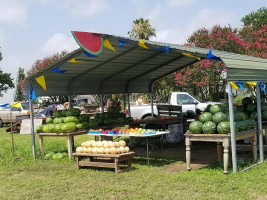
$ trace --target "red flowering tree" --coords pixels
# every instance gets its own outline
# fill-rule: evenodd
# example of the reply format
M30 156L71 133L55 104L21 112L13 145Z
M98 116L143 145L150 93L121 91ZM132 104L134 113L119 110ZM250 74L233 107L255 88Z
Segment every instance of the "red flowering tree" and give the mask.
M267 25L263 25L262 27L251 26L238 29L233 29L230 27L223 27L216 25L210 29L202 28L193 33L188 39L185 45L189 46L193 46L210 49L210 48L230 52L263 58L267 58ZM226 68L220 61L203 60L193 65L183 69L176 73L175 74L177 85L181 91L188 91L200 97L204 100L210 100L217 101L221 99L225 90Z

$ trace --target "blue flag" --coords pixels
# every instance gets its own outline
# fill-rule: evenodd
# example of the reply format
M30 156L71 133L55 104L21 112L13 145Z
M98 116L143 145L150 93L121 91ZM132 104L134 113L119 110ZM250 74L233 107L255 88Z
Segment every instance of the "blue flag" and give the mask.
M260 87L262 91L266 93L266 91L263 84L259 84Z
M165 53L169 53L169 50L170 46L167 46L159 48L161 50L165 52Z
M87 52L84 52L84 54L88 57L98 57L95 55L93 55Z
M0 107L8 107L10 105L8 104L4 104L0 105Z
M212 53L212 49L211 47L207 56L207 59L220 61L222 60L220 58L213 55Z
M64 73L68 71L69 70L60 70L59 67L57 67L51 70L53 72L60 73Z
M36 100L37 102L37 98L33 88L32 86L31 96L32 94L32 99Z
M237 83L242 90L246 90L245 89L242 84L241 82L237 82Z
M124 43L128 43L128 42L120 40L119 39L120 46L123 47Z

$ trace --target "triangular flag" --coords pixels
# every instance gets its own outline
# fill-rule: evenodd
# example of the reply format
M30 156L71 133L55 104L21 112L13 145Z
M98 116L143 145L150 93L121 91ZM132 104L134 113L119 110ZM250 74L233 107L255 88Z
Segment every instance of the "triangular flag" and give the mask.
M248 82L246 83L250 85L253 90L255 88L253 87L257 85L257 82Z
M184 55L190 57L195 58L199 60L201 60L201 58L193 55L189 53L181 53Z
M236 83L231 82L230 83L233 89L234 88L236 90L239 88L234 84Z
M161 50L165 52L165 53L169 53L169 50L170 46L167 46L159 48Z
M128 42L120 40L119 39L120 46L123 47L124 43L128 43Z
M64 73L68 71L69 70L60 70L59 67L57 67L53 69L52 68L51 72L62 73Z
M67 62L74 63L82 63L84 62L78 61L74 58L72 58L72 59Z
M104 40L104 46L109 49L110 49L115 52L116 52L116 51L110 43L108 39Z
M236 82L242 90L246 90L245 89L242 84L241 82Z
M88 57L98 57L95 55L93 55L85 51L84 54Z
M10 104L3 104L1 105L0 106L1 107L6 107Z
M11 106L14 107L21 107L21 103L19 102L14 102L16 103L12 103Z
M44 75L41 76L35 79L42 87L46 92L46 84Z
M220 58L213 55L212 53L212 49L211 47L207 56L207 59L215 60L220 61L222 60Z
M262 91L266 93L266 91L263 84L259 84L259 85L262 90Z
M144 44L144 39L142 40L140 40L138 44L138 46L142 47L146 49L149 49L149 47Z
M36 100L37 102L37 98L33 88L32 86L31 96L32 94L32 99Z

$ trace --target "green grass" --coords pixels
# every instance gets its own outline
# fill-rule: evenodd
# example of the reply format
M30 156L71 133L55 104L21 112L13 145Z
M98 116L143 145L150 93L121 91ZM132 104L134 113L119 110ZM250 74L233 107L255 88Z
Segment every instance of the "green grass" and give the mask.
M14 134L15 146L15 158L21 158L17 161L12 161L11 144L11 136L2 129L0 131L0 199L244 199L267 198L267 163L265 162L245 172L240 172L236 174L231 173L225 176L218 165L211 165L202 169L189 172L184 171L178 172L168 172L164 170L164 166L182 161L176 158L160 161L152 158L152 166L148 168L144 157L135 157L133 164L134 170L120 174L116 174L112 171L108 170L103 170L85 169L77 170L75 160L63 161L41 160L37 150L38 159L33 160L32 156L31 141L31 136ZM45 151L67 152L66 138L45 138ZM75 144L78 145L82 142L88 139L88 135L75 137Z

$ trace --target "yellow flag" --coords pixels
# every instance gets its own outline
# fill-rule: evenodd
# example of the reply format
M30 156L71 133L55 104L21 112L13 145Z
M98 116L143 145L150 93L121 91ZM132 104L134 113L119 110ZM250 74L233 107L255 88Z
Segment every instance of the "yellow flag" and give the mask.
M144 40L140 40L138 44L140 46L146 49L149 49L149 47L144 44Z
M15 102L10 105L13 107L21 107L21 103L19 102Z
M82 63L84 62L78 61L74 58L72 58L72 59L67 62L74 63Z
M108 39L107 39L105 40L104 41L104 46L108 48L109 49L110 49L115 52L116 52L116 51L110 43Z
M200 60L202 59L189 53L181 53L184 55L190 57L195 58L199 60Z
M234 88L236 91L238 88L235 83L231 82L230 83L233 89Z
M255 88L253 87L257 85L257 82L247 82L247 84L249 84L252 88L253 89Z
M46 84L44 75L41 76L37 78L36 79L36 80L42 87L46 92Z

